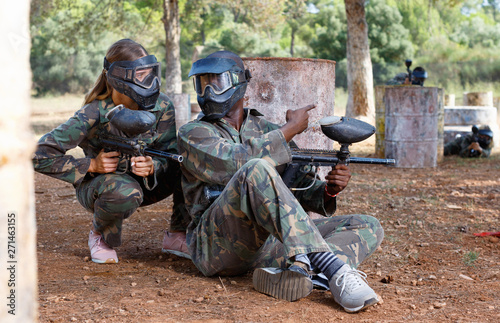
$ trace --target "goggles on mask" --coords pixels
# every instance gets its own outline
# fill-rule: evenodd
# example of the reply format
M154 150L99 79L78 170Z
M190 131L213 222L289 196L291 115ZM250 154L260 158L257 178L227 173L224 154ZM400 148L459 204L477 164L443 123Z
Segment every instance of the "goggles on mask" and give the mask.
M157 79L158 84L161 84L160 64L154 55L149 55L133 61L117 61L110 64L105 57L104 60L104 67L107 71L108 77L119 79L128 82L133 83L145 89L149 89L155 85Z
M220 74L210 73L197 75L193 78L194 88L196 92L199 96L204 96L206 88L210 87L217 96L225 92L231 88L236 86L247 81L244 73L239 73L232 71L226 71Z

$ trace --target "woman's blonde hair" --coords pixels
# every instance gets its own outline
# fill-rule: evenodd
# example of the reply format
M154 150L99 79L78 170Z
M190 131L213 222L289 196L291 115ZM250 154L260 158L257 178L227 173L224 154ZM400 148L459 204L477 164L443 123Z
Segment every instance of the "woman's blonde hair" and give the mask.
M143 46L130 39L122 39L110 46L106 54L106 58L110 64L116 61L132 61L149 54L146 51ZM95 100L103 100L111 96L112 90L113 88L108 84L106 76L106 70L103 68L93 87L85 96L84 105L90 103Z

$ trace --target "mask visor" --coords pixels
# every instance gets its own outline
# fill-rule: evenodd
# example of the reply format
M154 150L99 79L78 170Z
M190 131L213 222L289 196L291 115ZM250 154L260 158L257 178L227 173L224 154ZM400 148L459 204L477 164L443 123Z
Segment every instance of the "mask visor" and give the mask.
M198 95L203 96L205 92L206 87L211 87L215 94L218 95L222 94L233 86L233 82L230 71L226 71L226 72L219 74L210 73L197 75L193 78L194 86L195 90Z
M133 83L145 89L149 89L155 84L154 80L157 79L159 84L161 84L160 69L160 63L154 63L132 67L119 66L118 64L113 64L109 67L108 74L112 77L121 80Z
M246 82L245 77L243 73L238 73L230 71L226 71L226 72L219 74L210 73L197 75L194 76L193 81L195 90L198 95L203 96L207 87L211 87L216 95L219 95L225 92L231 88L238 85L238 84Z
M155 82L154 81L156 78L160 84L160 67L158 62L153 64L144 66L135 67L133 71L133 82L138 85L144 88L148 89L152 87Z

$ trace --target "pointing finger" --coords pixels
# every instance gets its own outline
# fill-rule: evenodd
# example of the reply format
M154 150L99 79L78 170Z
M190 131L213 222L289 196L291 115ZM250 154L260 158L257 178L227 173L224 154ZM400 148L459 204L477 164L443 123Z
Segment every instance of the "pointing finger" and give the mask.
M311 110L317 107L316 106L315 104L311 104L309 105L308 105L302 108L303 109L307 111Z

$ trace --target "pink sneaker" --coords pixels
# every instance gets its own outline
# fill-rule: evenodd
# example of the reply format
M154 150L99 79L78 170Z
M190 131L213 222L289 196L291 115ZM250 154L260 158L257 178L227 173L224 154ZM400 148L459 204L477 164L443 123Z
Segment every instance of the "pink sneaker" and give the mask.
M113 263L118 263L118 258L115 250L114 250L106 244L99 233L95 233L91 230L89 235L89 239L88 243L91 254L92 261L96 263L101 263L99 264L106 263L110 264Z
M175 255L189 259L191 259L189 251L187 247L186 240L186 232L171 232L165 231L162 247L162 252L167 253L175 254Z

